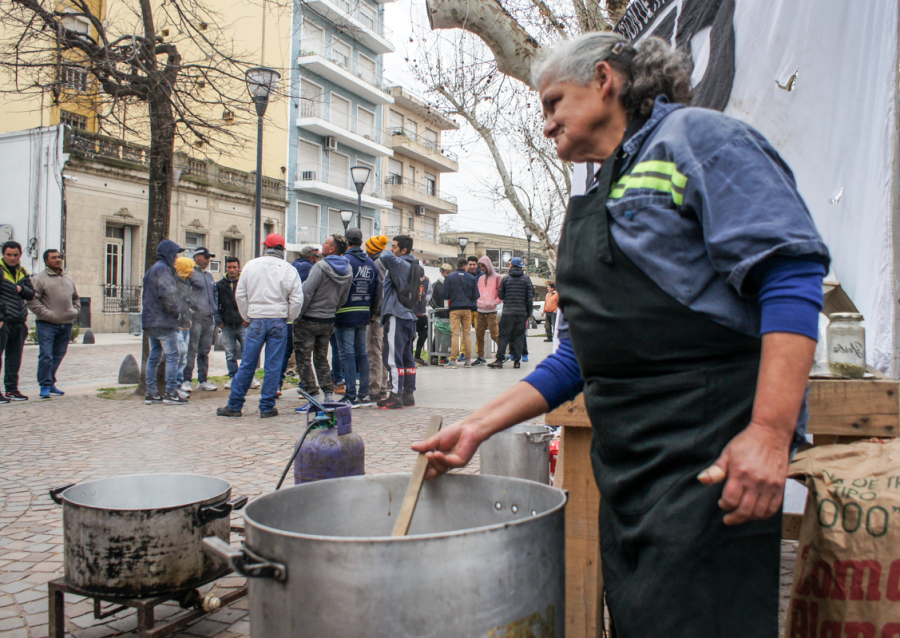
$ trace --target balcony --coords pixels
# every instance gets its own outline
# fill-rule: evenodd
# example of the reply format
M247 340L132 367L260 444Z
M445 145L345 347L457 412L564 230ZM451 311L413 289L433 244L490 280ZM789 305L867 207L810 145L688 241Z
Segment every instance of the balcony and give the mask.
M322 136L329 136L334 137L341 143L364 153L377 156L392 156L393 152L385 145L386 133L381 129L359 119L333 106L305 99L301 99L300 110L300 115L297 121L297 126Z
M304 39L301 43L301 49L296 64L375 104L391 104L395 101L387 93L385 87L372 70L360 65L358 61L348 57L328 43L320 39Z
M457 172L459 168L457 155L432 141L403 128L392 128L387 131L391 138L391 147L396 153L416 159L440 172Z
M304 163L299 165L295 189L330 197L357 204L357 192L349 172L318 163ZM388 208L392 206L389 197L384 191L381 185L372 176L364 187L362 195L362 203L371 208Z
M346 0L307 0L306 4L312 11L344 28L343 30L377 54L381 54L394 52L394 46L390 41L392 37L391 31L376 17L369 16L361 10L360 2L353 6Z
M423 206L440 214L458 214L457 200L454 196L440 192L426 184L413 182L413 181L395 174L390 174L384 183L389 186L391 201Z
M382 228L381 233L390 238L394 236L402 234L407 235L413 238L413 254L421 253L422 258L431 259L452 258L457 257L459 253L458 248L441 243L439 234L416 230L412 230L398 226L387 226Z

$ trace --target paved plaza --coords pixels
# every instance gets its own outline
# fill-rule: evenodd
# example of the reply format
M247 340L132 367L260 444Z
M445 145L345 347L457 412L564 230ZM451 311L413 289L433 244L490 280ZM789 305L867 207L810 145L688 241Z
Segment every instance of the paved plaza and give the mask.
M225 403L227 391L197 393L188 406L145 405L137 398L118 400L97 398L99 387L114 387L119 366L126 354L140 355L140 339L123 335L98 335L97 345L73 345L58 374L66 396L40 402L34 389L37 347L26 347L21 387L33 400L0 406L0 635L4 638L40 638L48 635L47 582L62 575L62 510L47 496L50 487L119 475L158 472L188 472L216 476L232 482L234 494L246 494L252 498L273 490L304 424L293 408L303 404L290 389L278 403L279 417L259 420L255 397L250 395L243 418L216 418L215 408ZM447 425L523 378L549 351L549 345L536 335L528 340L532 361L517 371L508 366L502 370L419 368L417 407L394 412L369 408L353 410L354 430L365 438L367 473L410 471L416 457L409 444L421 438L430 415L440 413ZM91 601L66 596L67 635L83 638L135 636L136 614L131 610L96 621ZM242 599L172 636L214 636L218 638L249 636L248 600ZM212 353L211 375L225 374L223 352ZM241 585L244 579L233 577L216 582L222 593ZM785 578L788 589L792 570L792 545L786 545ZM177 612L177 605L158 608L158 619ZM477 471L477 457L466 471Z

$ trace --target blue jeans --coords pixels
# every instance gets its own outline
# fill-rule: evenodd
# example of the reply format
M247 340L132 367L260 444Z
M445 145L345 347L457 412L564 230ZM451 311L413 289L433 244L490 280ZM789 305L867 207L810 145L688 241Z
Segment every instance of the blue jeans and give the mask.
M58 325L43 321L36 321L37 340L39 345L39 353L37 373L37 379L41 387L49 387L55 385L57 371L66 353L72 330L72 324Z
M179 355L179 330L175 328L169 329L150 328L145 331L148 336L150 350L147 363L146 374L147 395L157 395L157 371L164 352L166 359L166 393L174 394L176 392Z
M270 412L274 408L279 382L279 375L287 340L287 332L290 328L285 319L251 319L246 336L246 348L243 353L241 363L237 373L233 379L227 407L235 411L240 411L245 401L245 396L254 377L258 360L264 345L266 352L264 378L259 406L261 412Z
M178 333L178 357L176 381L178 387L185 382L184 374L187 362L190 343L190 331L182 330L179 329Z
M334 385L338 385L345 382L345 378L343 369L341 353L337 338L336 333L332 333L330 340L332 356L332 368L331 372Z
M236 353L237 343L240 342L242 352L246 347L246 341L247 327L242 326L232 327L223 324L222 333L222 338L226 356L228 376L233 378L238 370L238 364L235 357Z
M367 324L343 327L336 326L334 330L339 345L341 362L345 376L346 396L352 399L369 394L369 382L370 372L366 340ZM359 376L359 393L356 384L357 372Z

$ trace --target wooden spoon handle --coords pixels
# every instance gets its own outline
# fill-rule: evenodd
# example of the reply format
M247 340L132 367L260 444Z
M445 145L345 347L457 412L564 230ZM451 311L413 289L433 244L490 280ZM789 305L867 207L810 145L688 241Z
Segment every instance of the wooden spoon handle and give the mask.
M426 454L420 453L417 458L407 490L394 526L392 536L406 536L415 510L428 465ZM442 415L432 415L429 420L425 439L430 438L439 432L442 425Z

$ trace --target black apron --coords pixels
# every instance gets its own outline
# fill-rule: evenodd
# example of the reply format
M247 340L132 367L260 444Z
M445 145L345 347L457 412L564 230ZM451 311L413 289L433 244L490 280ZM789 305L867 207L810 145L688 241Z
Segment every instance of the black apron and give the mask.
M704 487L696 478L750 422L759 365L761 340L726 328L681 304L657 285L620 250L608 228L612 222L605 207L610 184L616 177L617 167L600 177L597 191L570 199L562 234L556 278L559 300L585 383L586 406L593 428L591 455L595 477L601 493L600 528L602 567L609 608L618 638L776 638L778 622L781 516L730 527L721 522L725 513L717 505L723 486Z

